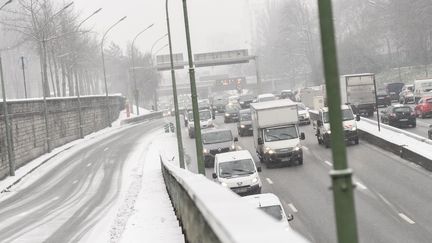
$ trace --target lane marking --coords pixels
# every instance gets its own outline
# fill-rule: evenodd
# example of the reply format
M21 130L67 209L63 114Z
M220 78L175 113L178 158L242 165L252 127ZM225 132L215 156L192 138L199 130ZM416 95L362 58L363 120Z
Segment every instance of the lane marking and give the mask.
M91 163L89 163L88 162L87 167L90 167L91 165Z
M397 214L400 216L398 217L400 217L408 223L411 224L415 224L415 222L409 218L409 217L402 213Z
M360 189L363 190L367 190L367 187L365 185L358 181L355 181L356 186Z
M104 152L110 149L107 147L104 149Z
M78 180L76 180L71 183L74 184L78 183Z
M294 213L297 213L298 211L295 206L291 203L289 204L288 205Z
M270 178L266 178L266 179L269 184L273 184L273 182Z
M324 163L331 167L334 165L332 163L328 161L324 161Z

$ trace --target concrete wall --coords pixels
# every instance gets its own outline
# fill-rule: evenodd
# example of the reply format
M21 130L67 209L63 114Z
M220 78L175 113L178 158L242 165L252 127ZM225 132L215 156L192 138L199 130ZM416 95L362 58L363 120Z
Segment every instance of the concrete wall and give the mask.
M12 131L13 144L16 168L20 167L43 154L47 152L47 137L45 125L44 110L44 104L42 99L30 99L26 100L8 101L8 110ZM50 132L51 150L74 140L79 139L79 124L78 101L76 97L71 98L51 98L47 99L48 113L48 124ZM83 129L84 136L107 127L106 96L90 96L81 98ZM1 104L0 113L0 179L8 175L9 171L6 140L3 106ZM111 122L118 119L119 113L123 108L125 100L122 96L110 96L109 101Z

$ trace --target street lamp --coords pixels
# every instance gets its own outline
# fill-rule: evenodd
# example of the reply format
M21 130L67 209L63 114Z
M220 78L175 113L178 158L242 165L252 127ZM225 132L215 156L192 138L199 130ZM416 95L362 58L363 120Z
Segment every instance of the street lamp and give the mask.
M157 43L167 36L168 36L168 33L165 34L161 37L156 40L153 44L151 48L150 54L151 53L153 53L153 50Z
M46 44L47 40L45 31L48 24L52 19L71 6L72 6L73 2L71 2L65 6L56 13L52 15L42 28L42 49L43 55L42 53L43 71L42 85L43 95L44 111L45 127L46 133L47 153L51 152L50 136L50 132L48 122L48 110L46 98L47 96L46 91L46 85L48 85L47 63L46 58L47 60L47 55Z
M107 30L104 34L101 43L101 49L102 59L103 71L104 81L106 96L107 115L107 122L109 127L111 127L110 115L109 102L108 91L106 75L106 71L104 53L104 42L106 37L110 30L114 28L115 26L121 22L126 19L127 16L124 16L107 29Z
M146 28L137 34L134 38L132 42L131 50L132 66L133 77L134 85L134 93L137 115L139 115L139 93L137 88L136 79L135 65L134 58L134 44L137 38L143 33L154 25L153 23Z
M170 45L168 43L166 44L157 50L153 55L155 55L159 53L161 51L168 46Z
M183 4L183 8L185 27L188 52L189 71L191 91L193 112L194 120L194 126L196 149L198 168L198 173L205 175L205 170L203 156L203 148L201 138L201 129L200 124L199 111L197 99L197 94L195 78L195 71L194 67L192 51L190 34L189 27L188 15L187 6L186 0L182 0Z
M7 5L13 2L11 1L13 0L10 0L6 2L0 7L0 11L1 10Z
M167 30L169 46L170 57L171 71L172 84L173 94L175 112L176 128L177 142L178 148L179 160L180 168L185 168L184 156L183 151L183 146L181 130L180 117L178 103L177 91L176 84L175 73L173 59L172 46L170 28L169 14L168 7L168 0L166 0L166 6L165 4L166 10Z

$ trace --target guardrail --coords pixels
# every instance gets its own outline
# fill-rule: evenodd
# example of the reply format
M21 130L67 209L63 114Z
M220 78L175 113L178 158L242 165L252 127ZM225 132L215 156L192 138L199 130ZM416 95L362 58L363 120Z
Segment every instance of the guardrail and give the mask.
M275 243L300 242L307 242L302 236L290 229L286 229L279 223L252 206L250 205L228 189L221 186L201 175L192 173L165 161L161 157L161 164L163 177L165 181L166 187L177 216L181 224L186 241L190 243L254 243L271 242Z
M429 151L432 151L432 141L412 133L393 127L383 124L385 125L381 125L381 132L376 131L373 132L369 129L362 130L362 126L358 127L358 132L361 139L366 141L385 150L395 154L406 160L410 161L421 166L427 170L432 171L432 159ZM372 125L376 125L376 121L364 118L362 120ZM411 140L404 140L400 135L405 136ZM395 135L387 133L387 135L381 133L383 132L388 132L389 131Z
M148 114L138 116L126 119L121 121L121 125L128 124L138 123L141 122L149 120L163 118L163 112L161 111L157 111L159 112L152 112Z

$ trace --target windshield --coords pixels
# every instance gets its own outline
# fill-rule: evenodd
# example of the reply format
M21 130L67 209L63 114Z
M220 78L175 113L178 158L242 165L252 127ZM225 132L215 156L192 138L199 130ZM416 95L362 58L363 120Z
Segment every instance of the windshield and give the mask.
M281 207L279 205L276 205L272 206L262 207L258 208L260 209L277 220L279 220L279 221L283 219L282 212L283 212Z
M271 101L275 100L275 97L263 97L258 100L261 102Z
M212 118L211 113L210 111L206 110L204 111L200 111L199 116L200 114L200 120L208 120Z
M388 92L392 92L399 93L402 89L404 85L404 83L389 83L391 84L387 84L387 88Z
M244 95L240 97L239 100L242 101L251 101L255 98L254 97L253 95Z
M342 111L342 121L344 121L353 120L354 118L354 117L353 113L351 109L345 109L343 110ZM329 114L328 112L324 112L323 115L323 122L325 123L329 123Z
M228 131L219 131L215 132L203 133L202 136L203 144L210 144L217 143L228 142L233 140L232 136L231 131L227 130Z
M411 108L409 107L397 107L396 109L395 107L393 111L396 113L407 113L411 112Z
M198 102L198 106L201 107L208 107L210 104L209 100L202 100Z
M277 128L265 129L264 132L265 141L267 142L271 142L283 140L287 140L291 139L298 138L298 133L297 129L295 125L291 125L293 126L283 127Z
M237 105L227 105L225 109L226 109L226 112L230 113L234 112L238 112L239 111L241 107Z
M246 112L244 113L240 113L240 120L243 121L251 121L251 114L250 112Z
M228 162L220 163L219 166L219 176L222 178L228 178L241 176L246 175L254 174L256 170L255 171L254 162L250 159L245 159L243 160L237 160Z

